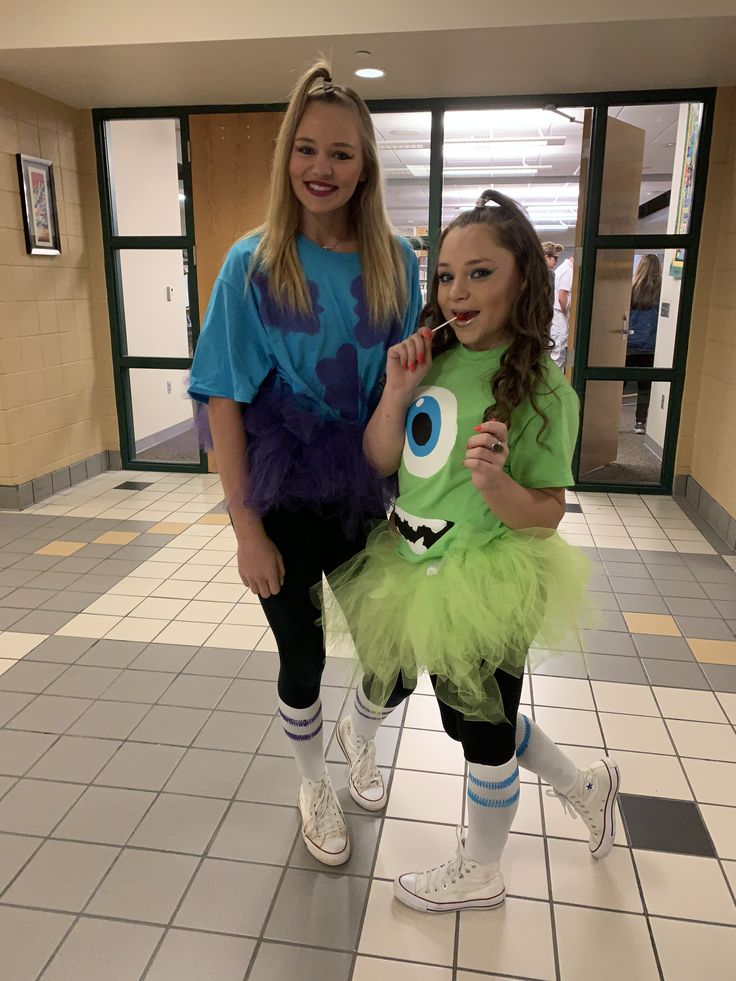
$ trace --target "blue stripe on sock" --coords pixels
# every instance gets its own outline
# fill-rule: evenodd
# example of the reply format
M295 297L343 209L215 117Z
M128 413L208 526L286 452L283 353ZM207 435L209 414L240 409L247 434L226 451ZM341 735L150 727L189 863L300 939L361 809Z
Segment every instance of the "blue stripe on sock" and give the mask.
M467 794L468 798L474 803L482 807L489 808L506 808L512 806L518 801L520 794L520 788L511 796L507 798L495 799L491 799L483 798L477 795L468 786Z
M284 731L288 738L294 741L309 741L316 737L321 732L323 727L322 722L320 724L312 733L302 734L296 734L289 732L285 727Z
M528 747L531 733L531 726L529 720L526 716L522 716L524 723L524 735L521 743L519 747L517 747L516 753L517 759L525 753Z
M496 791L505 789L510 786L518 779L519 773L518 767L516 767L513 773L503 781L494 782L492 781L484 781L478 780L470 771L468 775L469 781L476 787L486 790Z

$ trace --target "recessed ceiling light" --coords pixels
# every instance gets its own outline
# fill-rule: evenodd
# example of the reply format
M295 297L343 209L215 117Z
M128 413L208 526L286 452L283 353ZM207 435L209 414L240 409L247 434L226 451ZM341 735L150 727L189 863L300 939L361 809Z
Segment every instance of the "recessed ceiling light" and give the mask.
M367 67L355 70L354 74L358 77L362 78L375 79L384 77L386 73L383 69Z

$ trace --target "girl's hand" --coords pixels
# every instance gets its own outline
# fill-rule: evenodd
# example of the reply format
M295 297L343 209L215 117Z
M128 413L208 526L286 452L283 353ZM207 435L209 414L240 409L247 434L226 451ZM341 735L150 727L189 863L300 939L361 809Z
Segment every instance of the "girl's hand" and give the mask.
M472 483L481 494L493 491L497 486L503 472L503 468L509 454L508 447L508 430L506 425L495 420L483 423L475 428L478 434L468 440L464 464L471 472Z
M398 392L411 395L424 378L432 364L432 336L430 328L423 328L405 341L391 347L387 354L386 388Z
M256 595L265 598L278 594L284 582L284 565L282 557L276 546L262 530L251 529L246 537L238 538L237 558L239 575L243 583Z

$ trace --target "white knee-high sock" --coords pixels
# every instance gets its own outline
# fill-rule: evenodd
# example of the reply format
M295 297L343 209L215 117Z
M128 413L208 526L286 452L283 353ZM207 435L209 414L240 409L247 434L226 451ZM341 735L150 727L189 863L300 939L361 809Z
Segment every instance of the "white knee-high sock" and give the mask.
M392 713L392 708L383 708L371 702L365 694L362 687L362 681L359 681L355 689L352 715L353 729L357 737L366 740L373 739L384 720Z
M516 724L516 755L520 766L540 776L554 789L564 793L571 789L575 782L578 771L575 764L539 727L534 721L519 712Z
M284 731L290 741L298 767L303 778L315 781L320 779L326 770L322 731L323 725L321 700L317 700L313 705L305 709L292 708L279 699L278 711L281 718Z
M520 788L517 761L515 756L501 766L489 766L469 763L469 770L467 796L468 800L468 831L465 843L466 856L471 859L482 864L500 860L518 807Z

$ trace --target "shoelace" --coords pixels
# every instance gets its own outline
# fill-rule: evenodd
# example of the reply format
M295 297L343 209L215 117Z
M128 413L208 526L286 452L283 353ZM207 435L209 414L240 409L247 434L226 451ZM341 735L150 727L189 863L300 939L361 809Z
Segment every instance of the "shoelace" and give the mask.
M381 786L381 776L375 764L375 741L371 740L362 740L357 740L358 753L355 760L351 767L351 776L354 784L362 790Z
M570 794L562 793L550 787L546 792L547 796L552 797L556 797L560 802L565 813L569 815L576 821L579 815L588 823L590 821L595 821L596 815L590 811L586 801L581 797L576 797L574 803Z
M319 784L310 803L311 812L309 821L305 830L310 837L318 837L323 841L334 834L344 834L344 820L331 784L327 778L323 778Z
M429 893L436 893L454 883L459 879L464 878L466 872L470 873L475 864L467 862L464 855L461 829L457 828L456 832L457 842L457 852L454 858L439 866L420 874L419 879L423 878L423 883L416 883L420 890Z

